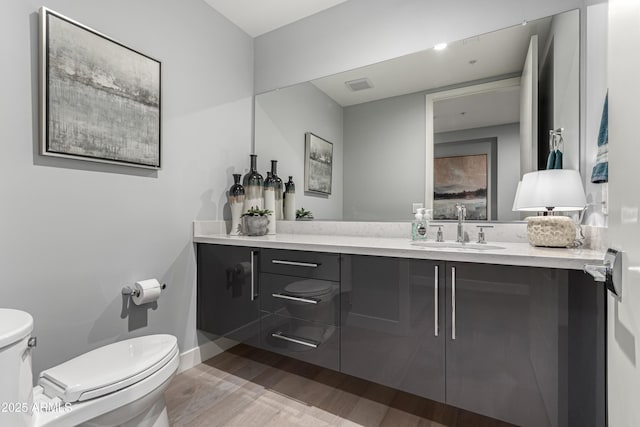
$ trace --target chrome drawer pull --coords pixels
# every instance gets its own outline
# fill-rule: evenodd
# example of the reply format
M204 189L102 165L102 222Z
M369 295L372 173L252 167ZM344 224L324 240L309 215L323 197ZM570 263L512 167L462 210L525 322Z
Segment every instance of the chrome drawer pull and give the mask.
M314 263L298 262L294 261L278 260L272 260L272 263L275 264L286 265L304 267L308 267L315 268L319 267L320 263Z
M317 348L319 344L319 343L311 341L304 340L297 338L290 337L286 335L279 331L278 332L272 333L271 336L278 339L298 344L313 348Z
M318 304L319 300L316 299L306 298L297 297L284 294L273 293L271 297L277 298L295 301L304 303L313 304Z

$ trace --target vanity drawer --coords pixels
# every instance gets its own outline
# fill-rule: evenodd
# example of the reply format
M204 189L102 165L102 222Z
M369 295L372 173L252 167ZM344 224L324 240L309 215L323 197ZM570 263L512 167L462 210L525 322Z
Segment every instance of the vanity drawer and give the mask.
M263 313L261 324L261 348L319 366L339 371L340 328L336 326L306 321L276 314Z
M269 249L265 249L260 252L261 260L261 272L325 280L336 281L340 281L340 254Z
M260 278L261 295L260 302L261 310L267 312L309 321L333 325L339 325L340 313L340 283L326 280L304 278L267 273L261 273Z

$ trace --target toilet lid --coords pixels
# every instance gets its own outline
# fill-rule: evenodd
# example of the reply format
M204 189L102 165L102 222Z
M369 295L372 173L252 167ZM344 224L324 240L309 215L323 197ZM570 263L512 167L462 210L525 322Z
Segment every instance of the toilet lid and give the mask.
M0 308L0 348L13 344L21 340L33 331L33 319L30 314L20 310Z
M331 289L332 283L322 280L308 279L290 283L284 288L285 292L293 295L306 296L319 296L328 293Z
M118 342L93 350L45 371L40 374L39 383L44 389L45 394L51 397L58 397L64 402L70 402L83 401L99 397L116 391L131 385L148 377L163 367L178 351L176 338L170 335L160 334L134 338Z

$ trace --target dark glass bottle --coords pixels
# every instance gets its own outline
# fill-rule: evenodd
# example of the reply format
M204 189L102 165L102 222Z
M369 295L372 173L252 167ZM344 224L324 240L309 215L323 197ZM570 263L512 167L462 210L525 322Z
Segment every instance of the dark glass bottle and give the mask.
M267 172L267 177L264 181L264 209L271 211L271 214L267 215L269 222L268 227L267 234L276 234L276 219L275 215L276 205L276 182L271 172Z
M243 212L245 199L245 190L242 184L240 184L241 174L233 174L234 184L229 188L228 199L231 211L232 219L230 234L233 235L239 235L241 232L241 216Z
M283 220L283 183L282 179L278 177L277 172L277 160L271 160L271 171L272 177L275 182L275 216L277 220Z
M283 210L285 220L296 220L295 213L295 185L291 176L290 175L287 183L285 183L285 189L283 205L284 205Z
M234 182L234 184L230 187L229 194L230 198L231 196L240 198L240 196L244 196L245 194L245 190L243 186L240 182L242 175L240 174L233 174ZM242 201L244 201L244 197L241 197Z
M256 207L260 209L264 209L263 183L264 183L262 175L257 172L257 155L252 154L250 155L251 163L250 171L243 177L243 184L245 192L244 211L246 211L252 207Z

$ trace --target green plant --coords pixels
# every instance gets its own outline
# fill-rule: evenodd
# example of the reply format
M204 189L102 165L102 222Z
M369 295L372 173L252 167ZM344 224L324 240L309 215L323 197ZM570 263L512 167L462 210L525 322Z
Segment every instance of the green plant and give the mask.
M302 207L296 211L296 218L313 218L313 215L311 211L306 210Z
M241 217L250 216L264 216L271 215L273 212L271 210L265 209L260 209L257 207L252 207L240 216L243 216Z

